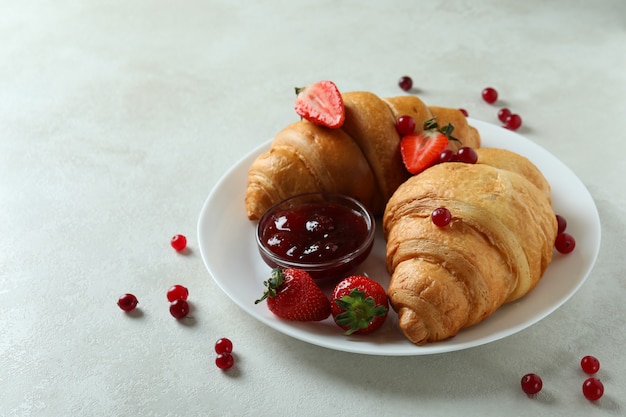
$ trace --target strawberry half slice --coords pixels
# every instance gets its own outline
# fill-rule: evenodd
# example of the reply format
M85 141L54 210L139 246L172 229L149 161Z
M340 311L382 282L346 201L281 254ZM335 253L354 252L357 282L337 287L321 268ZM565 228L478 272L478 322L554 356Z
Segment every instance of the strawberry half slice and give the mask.
M419 173L430 167L438 162L440 155L449 145L449 138L444 134L435 130L430 130L404 136L401 140L400 145L401 154L403 162L409 173L414 175Z
M298 115L312 123L332 128L338 128L342 126L345 119L345 112L343 99L336 85L331 81L320 81L302 88L296 87L296 93L295 110Z

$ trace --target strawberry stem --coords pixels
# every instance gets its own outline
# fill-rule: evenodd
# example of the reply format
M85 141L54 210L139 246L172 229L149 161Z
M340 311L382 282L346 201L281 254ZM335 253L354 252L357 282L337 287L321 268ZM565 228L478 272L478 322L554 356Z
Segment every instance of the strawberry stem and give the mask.
M433 118L426 120L423 125L424 130L430 130L437 129L438 127L438 123L435 116Z
M263 283L266 288L263 295L260 299L255 300L255 304L257 304L269 297L275 297L278 291L279 287L283 284L284 280L284 276L282 268L279 267L272 269L271 275L269 279L263 282Z
M348 329L345 332L346 336L352 334L361 329L366 329L376 317L383 316L387 313L387 308L382 305L376 305L374 298L370 296L365 297L365 293L356 288L351 290L350 294L334 300L343 311L335 317L335 321L341 326Z

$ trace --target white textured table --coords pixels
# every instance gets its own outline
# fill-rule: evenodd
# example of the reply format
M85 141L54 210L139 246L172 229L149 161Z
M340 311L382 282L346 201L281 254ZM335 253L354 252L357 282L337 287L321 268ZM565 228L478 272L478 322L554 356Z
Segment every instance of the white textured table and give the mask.
M164 1L26 1L0 4L0 407L1 416L313 416L341 414L414 416L481 415L624 415L626 408L625 312L624 209L626 102L626 3L619 0L578 3L559 1L494 2L446 1L434 3L351 1L304 2ZM557 156L577 174L595 199L602 222L602 244L597 263L583 287L560 309L534 326L503 340L466 350L429 356L389 357L352 354L317 347L278 333L250 317L219 290L204 266L197 247L196 227L201 205L222 175L241 157L294 119L292 87L331 78L344 90L370 90L382 96L401 95L396 79L405 74L412 76L422 98L430 104L465 107L473 118L496 123L495 108L480 101L480 90L491 84L525 120L520 133ZM595 405L581 395L583 375L577 362L588 353L601 359L605 396ZM170 318L164 291L175 282L189 286L196 321L186 326ZM237 366L224 374L214 366L213 342L224 335L235 342ZM519 389L520 376L530 371L541 374L545 388L537 398L529 399ZM114 305L118 295L131 291L140 298L141 316L129 318ZM191 251L179 256L169 246L169 237L178 233L186 234Z

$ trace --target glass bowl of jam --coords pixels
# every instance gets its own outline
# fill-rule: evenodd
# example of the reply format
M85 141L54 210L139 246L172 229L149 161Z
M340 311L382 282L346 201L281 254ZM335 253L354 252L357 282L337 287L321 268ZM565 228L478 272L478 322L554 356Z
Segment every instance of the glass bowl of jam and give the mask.
M336 281L348 275L369 256L374 242L375 221L370 211L362 204L353 198L338 194L326 193L306 193L289 198L273 206L262 216L257 225L256 239L261 257L270 267L296 268L305 270L318 282Z

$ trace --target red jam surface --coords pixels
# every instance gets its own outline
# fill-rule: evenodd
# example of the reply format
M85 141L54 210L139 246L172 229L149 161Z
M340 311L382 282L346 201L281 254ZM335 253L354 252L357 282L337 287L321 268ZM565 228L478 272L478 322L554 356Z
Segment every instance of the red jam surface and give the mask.
M357 250L368 237L368 225L366 219L359 213L347 207L332 203L311 203L305 205L285 209L272 214L267 220L261 233L261 239L268 250L289 261L303 263L320 263L329 262L345 256Z

